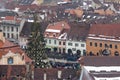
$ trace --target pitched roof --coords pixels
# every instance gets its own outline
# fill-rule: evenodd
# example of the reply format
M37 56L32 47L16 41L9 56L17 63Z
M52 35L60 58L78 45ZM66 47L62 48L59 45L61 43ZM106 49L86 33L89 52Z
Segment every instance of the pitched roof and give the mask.
M69 29L71 27L66 23L68 22L62 21L59 22L56 22L48 25L47 29L49 29L60 30L65 29Z
M32 11L37 10L40 8L35 4L30 4L32 5L29 4L27 5L18 5L15 7L19 8L20 11L26 11L27 9L34 10Z
M118 56L108 56L110 57L106 56L86 56L82 58L81 57L80 64L83 64L85 66L120 66L120 62L118 61L120 61L120 57ZM111 62L111 60L112 60L112 61Z
M13 16L6 16L4 20L15 20L15 17Z
M97 4L101 4L100 0L92 0Z
M44 78L44 73L48 74L47 75L46 79L47 77L47 80L51 80L58 79L58 71L62 71L61 76L62 79L69 79L67 78L71 77L71 80L73 80L76 76L76 74L77 70L71 69L64 69L52 68L48 69L40 68L39 69L35 68L35 70L34 74L35 72L34 77L35 79L33 80L43 80L44 79L43 76ZM52 74L51 75L51 73L52 73Z
M69 32L68 33L68 39L79 40L85 40L85 39L88 34L89 30L89 26L84 24L72 22L69 22L70 28Z
M8 80L12 80L10 78L14 76L19 76L24 77L25 76L27 72L26 71L26 66L24 65L0 65L0 76L1 74L0 80L4 77L8 78ZM5 80L7 79L2 79Z
M82 9L78 8L74 9L72 9L68 10L70 9L65 10L65 13L69 13L73 15L77 15L75 16L80 17L82 16L84 11Z
M120 35L120 24L93 24L90 29L89 34L102 35L108 36L112 36L119 37Z
M120 71L119 67L120 65L120 61L119 63L120 57L118 56L119 57L109 56L110 57L106 56L84 56L86 57L81 57L80 60L80 64L81 64L85 67L82 67L81 75L80 80L96 80L96 78L108 80L112 79L110 78L114 79L117 78L115 79L119 79Z
M81 77L80 76L81 80L96 80L97 77L99 80L102 79L109 80L112 79L110 80L119 79L120 72L114 71L108 71L110 72L102 71L98 72L92 71L87 71L87 69L86 68L82 68L82 74L81 72L82 76Z
M69 24L66 22L65 21L55 22L55 23L50 24L47 26L47 29L46 29L44 34L45 37L53 37L53 38L57 38L60 37L61 34L64 33L64 31L66 31L69 30L70 27ZM65 32L66 33L66 32ZM55 35L55 36L54 36Z
M20 33L20 36L23 37L29 37L29 36L31 32L31 28L33 27L33 23L31 22L25 22L23 27ZM48 22L41 22L39 23L38 23L41 27L42 34L44 32L48 24Z
M19 45L18 47L18 45L11 42L7 40L5 40L5 41L1 47L0 48L0 55L1 53L0 58L3 57L1 56L6 54L10 51L11 51L15 53L18 53L22 55L24 52L20 47Z

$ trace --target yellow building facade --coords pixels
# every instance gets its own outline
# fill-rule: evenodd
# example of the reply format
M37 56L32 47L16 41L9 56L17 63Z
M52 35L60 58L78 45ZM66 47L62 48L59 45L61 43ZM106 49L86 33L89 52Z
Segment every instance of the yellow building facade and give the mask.
M107 48L110 52L111 54L109 55L115 56L115 54L120 52L120 42L111 41L107 40L99 40L87 38L86 42L86 46L87 54L88 56L91 51L94 55L101 55L103 51Z

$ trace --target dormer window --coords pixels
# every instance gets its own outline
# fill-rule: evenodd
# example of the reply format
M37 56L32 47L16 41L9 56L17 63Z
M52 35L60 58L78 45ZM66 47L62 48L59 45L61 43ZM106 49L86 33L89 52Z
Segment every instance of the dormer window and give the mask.
M10 57L8 59L8 64L13 64L13 59L14 58Z
M54 32L53 37L56 37L56 33L55 34Z
M49 33L47 33L46 36L49 36Z

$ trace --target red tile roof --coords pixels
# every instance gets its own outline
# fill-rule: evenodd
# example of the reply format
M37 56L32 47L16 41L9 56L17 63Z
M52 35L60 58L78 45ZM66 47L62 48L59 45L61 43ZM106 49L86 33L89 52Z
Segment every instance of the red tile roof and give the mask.
M32 62L32 61L25 53L20 47L20 46L11 42L7 40L6 39L2 46L0 46L0 57L1 59L2 55L4 55L8 53L10 51L14 53L19 53L21 56L24 52L25 58L25 62L27 63L28 62ZM0 43L2 43L1 41Z
M48 35L47 37L57 37L58 38L62 32L63 30L69 30L70 28L69 24L66 22L65 21L58 22L50 24L47 26L47 28L44 34L46 38L46 35ZM56 34L56 36L53 36L54 34ZM48 34L49 34L49 35Z
M13 46L15 46L17 45L7 40L5 40L4 45L3 44L2 48Z
M69 29L71 27L66 23L68 22L62 21L60 22L53 23L48 25L47 29L62 30L64 28L65 29Z
M19 5L15 7L19 8L20 11L26 11L27 9L34 10L38 10L39 8L37 5L33 4L31 5Z
M84 56L86 57L81 57L80 64L83 64L85 66L120 66L120 61L119 63L120 59L120 56L108 56L110 57L106 56ZM112 60L112 61L111 62L111 60Z
M73 80L76 76L76 74L77 70L73 69L65 69L51 68L47 69L41 68L37 69L36 67L35 70L34 74L35 72L34 76L34 80L43 80L44 74L45 72L47 74L47 78L46 76L47 80L54 80L58 79L58 71L59 71L63 72L61 74L61 80L66 79L68 79L68 77L71 77L71 80ZM76 78L76 80L77 80L77 79Z
M11 77L16 76L25 77L27 73L26 70L26 65L0 65L0 76L1 74L0 80L7 80L5 79L10 80L12 80Z
M13 16L6 16L4 20L15 20L15 17Z
M92 25L90 29L89 34L101 35L110 36L120 37L120 24L96 24Z

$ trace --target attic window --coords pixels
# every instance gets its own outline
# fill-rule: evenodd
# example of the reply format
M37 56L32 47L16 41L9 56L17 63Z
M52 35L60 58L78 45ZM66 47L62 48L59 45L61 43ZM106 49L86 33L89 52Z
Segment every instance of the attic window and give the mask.
M53 37L56 37L56 33L55 34L54 32Z
M13 64L13 59L14 58L10 57L8 59L8 64Z
M49 36L49 33L47 33L46 36Z

